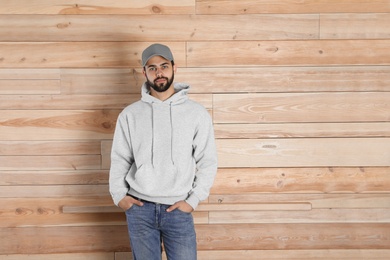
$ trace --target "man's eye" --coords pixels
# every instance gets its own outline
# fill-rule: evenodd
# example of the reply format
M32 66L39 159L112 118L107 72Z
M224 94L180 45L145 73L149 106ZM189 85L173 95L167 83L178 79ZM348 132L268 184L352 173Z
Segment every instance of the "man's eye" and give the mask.
M150 71L152 72L156 70L156 68L152 67L150 67L149 70Z

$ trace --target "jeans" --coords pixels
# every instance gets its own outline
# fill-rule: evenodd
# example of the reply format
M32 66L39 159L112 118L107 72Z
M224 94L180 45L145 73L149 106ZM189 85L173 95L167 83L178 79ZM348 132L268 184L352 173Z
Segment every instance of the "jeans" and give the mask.
M134 205L126 211L127 222L130 239L130 243L134 260L162 260L162 243L168 260L197 260L196 237L192 213L184 213L178 209L168 213L166 210L169 206L140 200L145 204L141 206Z

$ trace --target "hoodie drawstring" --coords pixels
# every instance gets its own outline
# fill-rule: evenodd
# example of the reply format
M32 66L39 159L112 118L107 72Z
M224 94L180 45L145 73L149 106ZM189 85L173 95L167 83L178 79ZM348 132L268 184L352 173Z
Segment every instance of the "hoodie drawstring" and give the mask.
M173 145L174 141L173 143L174 131L173 124L172 107L172 100L169 105L170 105L170 117L171 133L171 161L173 166L175 164L173 158Z

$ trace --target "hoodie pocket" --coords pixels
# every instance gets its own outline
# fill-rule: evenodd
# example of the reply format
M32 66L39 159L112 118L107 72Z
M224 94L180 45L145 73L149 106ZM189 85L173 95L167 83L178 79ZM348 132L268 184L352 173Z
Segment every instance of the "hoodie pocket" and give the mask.
M129 184L134 190L140 193L144 194L148 196L154 196L158 197L163 196L177 196L183 194L183 187L180 187L177 168L173 165L168 164L163 167L156 168L149 164L145 164L140 166L134 176L133 183Z

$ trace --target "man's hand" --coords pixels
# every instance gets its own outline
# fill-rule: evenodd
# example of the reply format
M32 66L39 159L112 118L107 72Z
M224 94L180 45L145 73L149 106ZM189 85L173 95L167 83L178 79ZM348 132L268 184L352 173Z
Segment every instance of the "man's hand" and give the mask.
M178 209L183 212L189 213L193 212L194 209L186 202L184 201L178 201L167 209L167 212L170 212L176 209Z
M143 203L141 201L137 200L130 196L125 196L118 204L119 207L125 211L132 207L134 204L139 206L143 206Z

